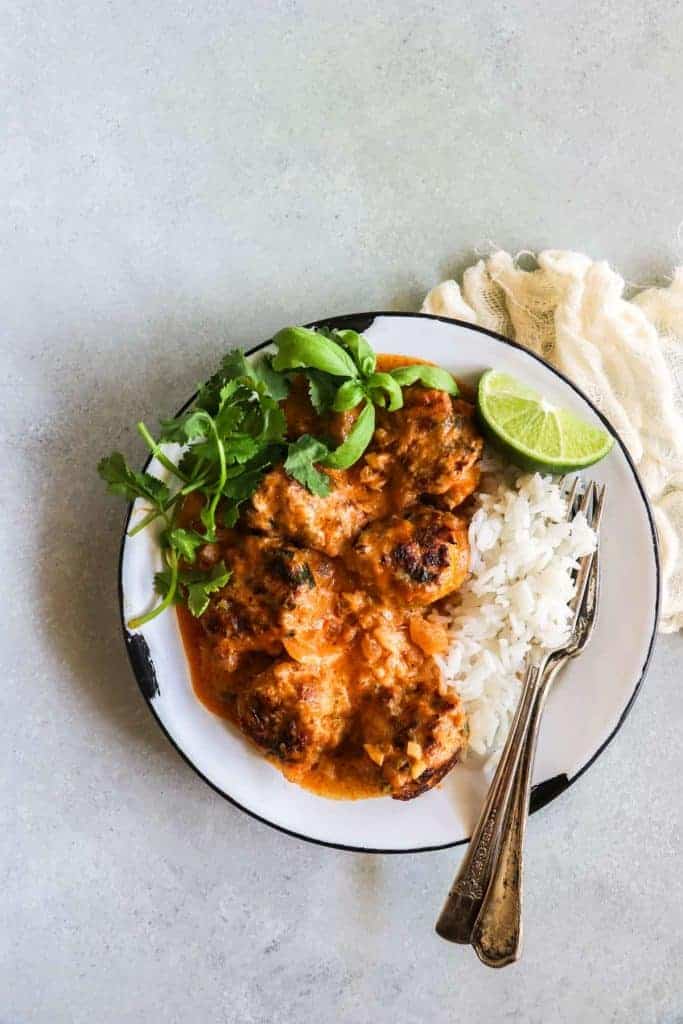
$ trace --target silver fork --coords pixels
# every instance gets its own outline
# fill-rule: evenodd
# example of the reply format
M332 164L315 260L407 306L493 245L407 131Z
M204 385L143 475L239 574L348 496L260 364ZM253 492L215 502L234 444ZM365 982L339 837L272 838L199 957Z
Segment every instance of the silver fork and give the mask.
M588 620L583 613L589 580L597 580L597 561L590 555L580 560L572 606L574 616L568 646L546 653L539 662L528 666L514 719L475 831L436 926L437 933L449 941L468 943L473 940L479 916L490 890L489 882L496 866L498 881L502 885L503 869L497 857L501 832L507 824L514 824L508 809L513 797L513 783L517 803L527 798L535 749L527 748L530 724L534 721L536 734L550 683L568 657L570 648L577 654L587 640L580 644L583 633L578 630L593 621L597 599L597 582L593 588L594 602ZM496 960L502 926L499 916L493 915L493 889L477 935L478 953L484 962ZM597 493L594 484L589 484L583 496L578 495L579 481L574 479L568 498L570 519L579 511L584 511L597 531L604 503L605 489ZM519 866L515 887L521 895L521 847L524 837L526 814L514 817L515 837L508 840L506 847L509 853L507 870ZM509 916L510 902L494 904ZM508 934L514 932L513 921L509 919ZM524 771L524 778L517 782L520 766ZM507 885L511 885L509 872L504 878ZM513 863L513 853L519 853L518 860ZM521 914L521 899L515 914Z
M583 652L592 637L599 598L599 573L597 549L590 565L583 602L578 611L575 628L566 651L549 660L535 695L528 728L514 780L511 795L494 860L488 885L473 931L471 943L482 962L491 967L503 967L518 960L521 954L523 930L523 851L529 808L530 790L539 729L548 694L559 671L571 659ZM601 506L598 513L598 524L602 510Z

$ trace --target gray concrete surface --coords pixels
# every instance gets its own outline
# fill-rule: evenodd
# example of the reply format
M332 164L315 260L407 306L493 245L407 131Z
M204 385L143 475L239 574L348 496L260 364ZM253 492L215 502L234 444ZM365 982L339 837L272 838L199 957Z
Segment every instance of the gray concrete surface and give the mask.
M0 693L1 774L0 1021L4 1024L138 1024L282 1024L300 1019L353 1024L472 1021L545 1024L604 1021L673 1024L683 1022L681 857L681 638L661 640L645 691L618 739L579 785L532 821L528 845L527 943L524 963L499 974L485 971L468 951L441 943L431 929L459 853L398 857L356 856L305 845L259 825L221 801L174 754L139 699L118 634L115 573L122 510L102 493L93 471L98 455L118 445L139 456L131 424L177 408L226 344L255 342L283 323L365 308L414 309L426 288L492 242L512 249L574 246L615 262L631 281L659 281L682 255L681 2L615 3L312 2L7 0L0 12L3 137L0 177L3 472L3 683Z

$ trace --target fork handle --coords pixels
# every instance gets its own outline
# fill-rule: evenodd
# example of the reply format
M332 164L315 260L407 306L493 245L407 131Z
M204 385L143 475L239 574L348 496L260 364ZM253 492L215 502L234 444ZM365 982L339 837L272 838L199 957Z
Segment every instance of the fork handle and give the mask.
M513 722L476 828L436 925L436 932L445 940L466 944L471 942L472 934L487 888L501 824L504 820L517 764L535 700L540 675L538 667L531 667L527 672Z
M521 750L506 816L502 826L499 845L491 869L489 883L472 934L471 942L480 960L488 966L503 967L519 959L522 946L523 852L529 808L530 789L540 724L547 696L555 676L566 659L560 659L547 668L542 684L537 690L530 714L528 729Z

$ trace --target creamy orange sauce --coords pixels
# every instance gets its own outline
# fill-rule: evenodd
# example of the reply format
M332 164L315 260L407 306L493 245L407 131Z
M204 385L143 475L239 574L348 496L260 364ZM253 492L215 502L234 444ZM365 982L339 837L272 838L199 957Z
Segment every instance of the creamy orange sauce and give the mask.
M272 756L264 755L290 780L318 794L338 799L354 799L380 796L387 793L388 787L377 766L364 750L360 739L352 733L330 753L323 753L315 767L302 772L299 766L287 764ZM238 727L236 700L246 681L273 661L272 656L256 654L242 662L234 674L217 673L211 660L204 630L200 622L191 615L183 604L177 607L178 620L194 690L198 698L210 711ZM352 705L362 699L362 687L357 683L365 668L367 677L367 660L361 637L356 636L347 645L342 642L334 658L334 674L346 687ZM428 629L422 613L413 611L398 616L397 624L405 641L415 652L415 659L433 664L433 658L416 645L428 647ZM294 388L285 405L288 423L298 427L310 417L311 411L304 389ZM396 355L378 355L378 369L385 371L422 360ZM331 559L341 580L340 588L352 591L360 585L339 559ZM183 509L182 520L186 524L197 517L200 499L193 495ZM284 648L299 661L306 661L306 651L299 648L291 650L285 638ZM311 641L311 649L319 654L323 636L319 632ZM435 651L443 641L437 637L434 643ZM299 636L289 642L302 644ZM411 617L420 618L411 627Z
M303 773L266 754L267 759L291 781L325 797L336 799L359 799L384 795L388 789L377 772L377 767L352 739L332 754L324 753L316 767ZM203 632L198 620L194 618L183 604L177 607L178 621L195 694L210 711L238 727L230 692L244 684L243 676L238 672L229 680L223 678L217 690L215 678L209 668L203 664L202 649ZM360 688L353 685L358 676L357 668L362 653L355 644L347 653L341 654L335 662L335 673L343 680L353 699L360 699Z

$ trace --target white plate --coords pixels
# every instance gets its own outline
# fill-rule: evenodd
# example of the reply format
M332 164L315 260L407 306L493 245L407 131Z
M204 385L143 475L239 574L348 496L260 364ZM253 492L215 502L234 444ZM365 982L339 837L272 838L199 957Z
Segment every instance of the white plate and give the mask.
M473 381L488 367L511 373L592 422L601 423L617 438L611 455L587 474L608 485L608 499L602 529L601 557L602 585L599 617L590 648L564 671L551 693L541 733L534 777L533 809L538 809L573 783L595 760L620 727L644 678L655 636L659 604L659 571L656 536L651 511L634 467L619 438L582 393L540 359L503 338L464 323L420 315L380 313L337 318L323 323L362 330L377 352L404 354L436 362L461 379ZM287 782L234 728L207 710L194 696L175 615L167 612L132 635L123 625L129 655L142 692L162 729L193 768L222 795L255 817L300 838L360 851L399 852L428 850L466 842L476 818L489 780L480 768L458 766L438 788L408 803L385 798L352 802L326 800ZM149 606L152 575L160 566L159 550L149 529L132 538L123 537L120 571L121 610L123 621ZM163 468L153 460L148 468L164 478Z

